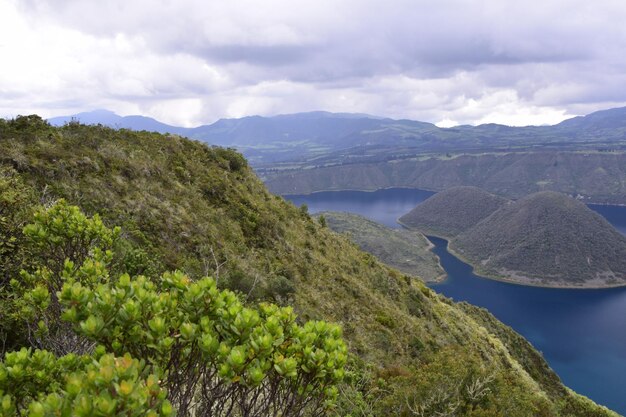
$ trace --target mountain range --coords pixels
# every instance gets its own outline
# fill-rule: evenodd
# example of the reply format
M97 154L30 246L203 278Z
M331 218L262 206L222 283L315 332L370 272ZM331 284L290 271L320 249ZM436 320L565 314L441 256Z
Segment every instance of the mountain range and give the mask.
M409 120L397 120L364 114L342 113L333 113L321 111L266 117L254 116L232 119L221 119L212 124L189 128L168 125L151 118L142 116L120 116L108 110L99 110L48 119L52 125L59 126L74 120L86 124L100 124L111 127L153 131L161 133L172 133L203 141L210 144L237 148L248 158L253 166L260 168L275 168L277 163L298 163L317 166L386 160L418 154L465 151L475 152L487 149L512 150L544 148L576 148L585 143L621 145L626 141L626 107L599 111L588 115L567 120L553 126L512 127L496 124L486 124L475 126L466 125L449 128L440 128L431 123Z

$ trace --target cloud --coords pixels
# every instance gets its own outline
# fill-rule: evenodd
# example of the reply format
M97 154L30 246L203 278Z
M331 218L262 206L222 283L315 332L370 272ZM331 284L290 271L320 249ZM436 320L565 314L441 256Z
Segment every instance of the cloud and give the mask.
M401 0L319 0L315 2L276 0L242 0L227 2L212 0L108 0L0 0L0 52L8 64L0 74L0 114L36 111L48 116L100 107L110 108L123 114L139 112L173 123L189 125L212 122L220 117L284 113L317 109L368 113L438 122L479 123L489 120L512 124L551 123L573 114L626 103L626 90L619 88L626 80L626 33L623 29L626 13L621 0L546 0L534 5L510 0L451 0L429 1Z

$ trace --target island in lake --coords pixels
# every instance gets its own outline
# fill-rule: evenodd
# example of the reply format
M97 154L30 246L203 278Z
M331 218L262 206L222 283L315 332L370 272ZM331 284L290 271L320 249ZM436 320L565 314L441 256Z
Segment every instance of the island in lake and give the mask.
M519 284L567 288L598 288L626 285L626 238L611 226L606 220L579 201L564 194L553 192L538 192L516 201L510 201L474 187L455 187L435 195L400 218L400 222L407 227L429 234L443 237L449 240L449 250L472 265L478 274Z

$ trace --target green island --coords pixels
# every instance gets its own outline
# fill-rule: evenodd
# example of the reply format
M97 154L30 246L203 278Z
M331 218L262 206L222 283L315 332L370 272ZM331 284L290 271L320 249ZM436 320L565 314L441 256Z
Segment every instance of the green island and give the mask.
M398 219L399 223L409 228L415 228L428 235L450 238L466 231L509 202L507 199L494 195L476 187L459 186L447 189L432 196Z
M516 201L509 201L474 187L455 187L434 195L401 218L402 223L421 232L447 238L449 251L472 265L477 273L486 277L526 285L567 288L602 288L626 285L626 238L601 216L590 209L583 203L564 194L549 191L537 192Z
M268 192L239 153L175 136L70 123L54 128L37 116L24 116L0 121L0 225L0 412L4 415L52 416L62 410L62 415L164 415L403 416L450 415L480 417L573 416L594 417L617 415L566 388L542 357L527 341L483 309L456 303L383 264L300 209Z

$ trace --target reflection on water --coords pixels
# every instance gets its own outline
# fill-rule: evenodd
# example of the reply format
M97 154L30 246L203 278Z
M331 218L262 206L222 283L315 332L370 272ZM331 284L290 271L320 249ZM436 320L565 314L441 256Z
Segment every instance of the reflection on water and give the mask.
M466 301L486 308L502 321L526 337L542 353L567 386L621 413L626 415L626 389L624 385L626 370L626 288L599 290L572 290L539 288L509 284L482 278L473 274L471 267L447 252L445 239L430 237L435 246L434 250L441 259L442 265L448 274L448 280L431 288L458 301ZM395 220L434 193L426 191L406 189L387 189L374 192L345 191L316 193L311 195L286 197L298 205L307 204L311 213L327 210L342 211L360 214L391 227L399 227ZM626 235L626 207L591 205L592 209L601 214L619 230Z

